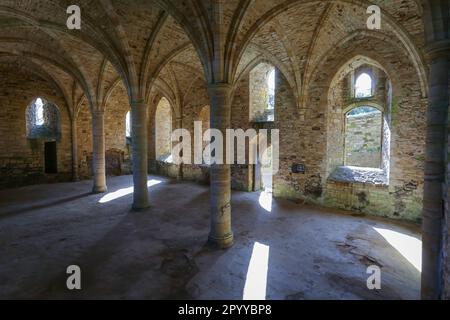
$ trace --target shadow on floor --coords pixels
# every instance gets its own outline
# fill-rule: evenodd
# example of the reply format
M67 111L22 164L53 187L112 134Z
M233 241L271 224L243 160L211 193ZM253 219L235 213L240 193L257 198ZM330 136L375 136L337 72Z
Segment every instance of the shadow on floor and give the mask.
M0 220L1 220L8 217L9 216L26 213L32 211L44 209L60 205L70 202L72 202L83 198L93 195L91 191L87 193L80 194L73 196L69 197L60 199L50 202L48 202L31 206L18 209L4 212L0 212Z

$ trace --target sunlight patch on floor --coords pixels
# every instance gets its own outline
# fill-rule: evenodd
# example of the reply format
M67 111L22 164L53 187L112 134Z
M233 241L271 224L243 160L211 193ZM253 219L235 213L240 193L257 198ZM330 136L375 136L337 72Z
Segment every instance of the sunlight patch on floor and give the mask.
M114 192L107 194L98 201L102 204L110 202L131 194L135 191L133 185L132 187L120 189ZM147 186L150 187L160 184L163 181L153 179L148 181Z
M260 206L269 213L273 212L272 211L273 198L273 194L270 192L266 191L262 191L260 194L259 201Z
M386 229L378 228L374 228L379 234L407 260L420 272L422 271L422 241L414 237L395 231Z
M243 294L243 300L266 300L267 283L268 269L269 255L270 247L266 245L256 242L254 246L248 270L246 280L245 286Z

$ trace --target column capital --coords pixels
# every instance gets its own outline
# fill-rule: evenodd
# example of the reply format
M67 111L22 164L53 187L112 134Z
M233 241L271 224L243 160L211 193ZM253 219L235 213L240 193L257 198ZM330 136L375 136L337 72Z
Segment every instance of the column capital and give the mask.
M105 114L105 110L93 110L92 114L95 116L103 116Z
M450 57L450 40L443 40L445 41L440 41L429 43L425 48L426 55L431 59L442 57L446 57L444 56Z
M228 93L231 91L232 87L232 85L228 83L209 83L208 86L208 91L210 94L215 93L219 93L217 94L224 93Z
M145 99L139 99L137 100L132 100L131 99L130 104L132 107L135 106L146 105L146 103Z

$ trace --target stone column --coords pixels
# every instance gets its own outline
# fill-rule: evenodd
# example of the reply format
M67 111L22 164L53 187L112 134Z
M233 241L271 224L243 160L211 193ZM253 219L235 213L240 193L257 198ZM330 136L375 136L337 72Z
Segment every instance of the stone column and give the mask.
M106 167L105 154L105 144L104 121L104 111L94 111L93 114L92 124L93 126L93 168L94 182L93 193L102 193L107 192L106 177L106 172L105 165Z
M134 191L133 208L135 210L142 210L149 207L148 186L148 147L147 143L148 141L147 130L148 126L147 121L147 106L144 100L137 101L132 101L131 105L132 129L132 150L133 172Z
M179 166L177 178L178 181L182 181L183 179L184 174L183 171L184 164L182 162ZM182 129L183 127L183 119L182 117L178 117L177 119L176 117L176 129Z
M439 299L442 293L442 265L441 261L442 245L442 225L444 213L444 199L446 163L448 113L449 101L449 71L450 65L449 60L448 51L444 50L430 52L429 98L427 128L425 177L424 194L424 201L422 231L423 250L422 283L422 299Z
M72 150L72 179L74 182L79 181L78 159L78 155L77 134L77 126L76 119L72 119L71 122L71 130Z
M231 172L230 165L222 165L212 164L210 170L210 199L211 221L211 230L209 238L209 243L216 248L227 248L232 246L234 237L231 226ZM231 87L226 84L210 84L208 88L211 104L211 128L221 130L224 137L224 161L225 159L225 140L226 129L230 129L231 115L231 103L230 99L231 91Z

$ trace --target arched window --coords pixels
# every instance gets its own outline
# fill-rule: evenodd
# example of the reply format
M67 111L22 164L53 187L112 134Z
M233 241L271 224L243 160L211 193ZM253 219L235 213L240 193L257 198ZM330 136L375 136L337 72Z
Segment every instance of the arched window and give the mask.
M46 140L48 141L59 140L61 136L60 115L58 107L42 98L38 97L32 101L32 102L28 107L26 113L26 119L27 139L33 139Z
M260 63L251 71L249 76L250 86L249 90L250 94L250 121L255 122L273 122L275 119L275 105L276 83L276 71L274 67L266 63Z
M41 98L37 98L34 104L35 108L35 125L37 126L41 126L45 124L44 111L44 103L42 99Z
M371 97L373 93L373 91L372 78L366 73L361 73L363 74L359 75L355 82L355 97L358 98L364 98Z
M345 139L345 164L351 166L380 169L382 165L383 113L374 107L366 106L360 106L351 110L346 114Z
M131 118L131 112L127 112L126 117L126 138L131 138L132 136Z
M171 139L172 131L172 117L171 106L169 102L166 98L162 98L159 103L156 110L155 121L155 133L156 159L160 161L171 162L172 157L172 143Z
M268 104L267 109L269 109L273 110L275 107L275 70L273 67L272 70L269 71L267 82L268 90Z

